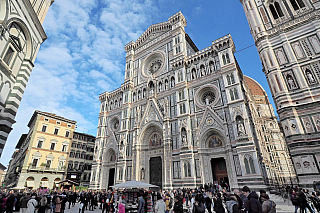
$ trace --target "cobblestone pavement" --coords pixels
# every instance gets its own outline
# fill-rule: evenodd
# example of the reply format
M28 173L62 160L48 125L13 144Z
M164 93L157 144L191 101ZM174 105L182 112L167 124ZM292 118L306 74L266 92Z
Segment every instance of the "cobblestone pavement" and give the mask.
M279 196L271 194L270 196L269 194L271 201L272 199L275 203L276 201L276 207L277 213L294 213L294 207L289 199L286 199L285 201ZM75 203L77 204L69 209L68 208L69 204L67 202L66 204L66 208L65 213L78 213L79 211L79 203ZM101 209L97 208L93 211L85 210L85 213L101 213L102 211ZM100 204L99 205L100 207Z

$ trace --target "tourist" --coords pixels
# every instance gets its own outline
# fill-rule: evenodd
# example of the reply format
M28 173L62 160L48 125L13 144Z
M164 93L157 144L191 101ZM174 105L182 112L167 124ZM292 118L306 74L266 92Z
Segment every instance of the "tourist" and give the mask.
M38 213L45 213L46 212L47 204L47 200L46 196L42 196L40 201L39 210L38 208Z
M217 213L225 213L225 211L222 201L221 197L221 193L219 193L221 192L217 193L217 197L214 197L214 211Z
M193 213L205 213L205 207L203 202L202 204L200 197L196 196L195 199L195 201L193 209Z
M56 213L60 213L61 211L61 204L62 202L60 196L56 196L55 203L55 211Z
M30 193L26 194L21 198L20 205L20 213L26 213L27 208L27 204L30 199L30 194L28 194Z
M261 196L263 202L262 207L262 213L276 213L276 203L274 201L270 200L268 194L264 193Z
M125 213L125 204L121 202L120 201L118 208L119 209L118 213Z
M141 194L139 198L138 211L138 213L145 213L145 210L146 204L142 194Z
M180 198L179 196L175 196L174 203L173 212L176 213L183 213L183 206L181 201L180 203Z
M165 213L166 211L166 206L165 202L164 202L162 197L160 193L158 193L157 196L157 201L155 207L155 213Z
M38 203L36 199L36 194L33 194L27 204L27 208L26 213L35 213L36 208L38 205Z
M239 213L238 202L236 196L231 194L228 194L226 197L226 207L229 213Z
M242 195L238 189L234 189L233 191L234 195L237 199L238 205L238 209L241 210L243 205L243 200L242 202L241 195Z
M250 192L250 188L248 186L244 186L242 189L242 191L246 197L244 204L244 208L243 211L248 211L248 213L261 213L262 211L262 207L259 201L258 200L258 196L255 191Z
M6 207L6 213L12 213L13 211L14 204L15 200L15 197L13 193L10 193L8 197L7 196Z
M290 193L290 198L292 203L295 207L295 209L294 213L297 213L297 211L299 207L299 202L298 197L295 190L292 190L291 195Z
M208 213L209 213L213 212L211 211L212 201L211 196L209 192L207 192L207 195L205 197L205 201L206 207L208 211Z

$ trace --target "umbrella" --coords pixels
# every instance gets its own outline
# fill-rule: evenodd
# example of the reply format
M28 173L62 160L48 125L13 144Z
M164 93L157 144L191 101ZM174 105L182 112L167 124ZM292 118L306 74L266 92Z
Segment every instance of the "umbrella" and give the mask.
M110 187L118 189L121 188L127 189L130 188L153 188L158 187L158 186L146 183L133 180L132 181L124 182Z

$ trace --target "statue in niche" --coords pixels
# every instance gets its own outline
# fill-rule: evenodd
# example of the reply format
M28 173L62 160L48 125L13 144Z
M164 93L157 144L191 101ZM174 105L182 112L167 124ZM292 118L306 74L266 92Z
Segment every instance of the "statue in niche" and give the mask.
M138 95L138 100L142 99L141 98L141 92L139 90Z
M164 116L167 117L169 116L169 102L167 98L165 99L164 108Z
M238 126L238 136L240 136L245 135L245 131L243 123L239 123Z
M144 88L143 93L143 98L147 97L146 96L146 90Z
M124 155L124 145L122 140L119 147L119 151L120 157L123 157Z
M192 70L192 79L196 79L196 71L194 70Z
M150 87L150 92L149 93L151 97L154 93L154 88L152 87Z
M137 107L136 114L136 122L139 123L140 121L140 119L141 111L139 107Z
M201 66L200 69L201 75L204 76L205 76L205 70L204 66Z
M306 72L307 79L310 85L311 84L315 83L315 80L310 70L307 69Z
M211 73L214 72L215 68L214 67L214 63L212 61L209 66L210 66L210 71Z
M287 80L289 87L289 89L293 89L296 88L296 85L294 81L292 76L291 75L287 75Z
M181 130L181 146L187 146L187 133L185 128L183 127Z
M208 96L205 100L206 104L206 106L209 106L210 105Z
M175 79L173 77L171 80L171 87L173 88L175 85Z
M145 171L143 167L141 170L141 180L144 180L145 178Z
M165 81L165 90L169 89L168 88L168 81Z

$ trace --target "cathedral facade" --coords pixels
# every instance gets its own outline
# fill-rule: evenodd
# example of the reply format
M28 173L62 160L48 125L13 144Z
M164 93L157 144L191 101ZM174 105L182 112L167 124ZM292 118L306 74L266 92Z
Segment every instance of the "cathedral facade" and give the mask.
M320 32L319 27L320 1L316 0L285 0L281 1L277 0L270 1L252 0L239 0L242 4L250 26L252 35L255 41L261 60L263 66L263 70L267 78L276 106L280 120L298 179L299 183L312 187L312 182L320 180L320 115L319 111L320 97L320 63L319 59L320 53Z
M102 93L99 97L101 105L90 186L93 189L105 189L117 183L132 180L141 181L157 185L164 189L183 187L194 187L216 181L228 182L233 189L248 185L254 188L265 188L268 184L285 183L294 176L286 145L267 95L261 86L251 78L243 75L234 56L235 48L231 35L227 35L212 42L211 46L199 51L184 29L187 23L181 11L169 18L167 22L152 25L141 35L137 41L128 43L125 47L126 55L125 79L121 87L111 92Z

